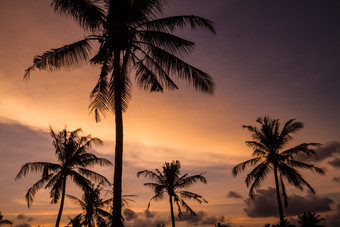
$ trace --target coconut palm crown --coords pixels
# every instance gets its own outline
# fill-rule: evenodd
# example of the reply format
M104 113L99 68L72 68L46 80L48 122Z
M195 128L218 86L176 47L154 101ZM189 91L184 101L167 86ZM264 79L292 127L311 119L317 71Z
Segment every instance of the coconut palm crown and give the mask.
M106 226L106 219L110 219L111 213L104 208L109 208L113 198L105 200L100 197L102 188L99 184L95 188L93 184L84 193L81 199L71 195L65 195L82 209L82 213L79 214L72 219L69 224L77 223L81 226L95 227L96 226Z
M206 178L201 174L189 176L186 174L180 176L180 170L181 166L179 161L174 161L170 163L164 162L166 163L162 166L162 170L156 169L155 168L155 172L147 170L140 171L137 173L137 177L142 176L150 178L153 182L143 184L153 190L155 194L151 199L148 205L148 210L152 200L161 200L167 195L169 196L170 208L172 222L172 226L175 227L175 221L173 211L173 203L177 204L178 210L178 215L181 219L182 213L182 207L191 215L196 216L196 214L185 201L184 199L192 199L200 203L208 203L202 196L192 192L185 190L190 187L194 184L198 182L207 183Z
M27 68L24 78L29 78L32 71L36 69L40 70L57 71L63 68L75 68L87 62L101 67L98 80L90 95L91 102L89 106L90 112L94 113L96 121L100 121L100 115L110 111L114 112L115 118L116 136L114 182L114 226L122 227L121 219L123 144L123 121L122 112L126 110L131 96L131 79L134 74L137 85L143 89L153 92L161 92L165 89L178 89L174 79L185 80L197 90L209 94L213 94L215 85L209 74L181 60L181 56L191 54L195 44L188 40L181 38L173 33L177 29L188 27L195 29L199 27L205 28L215 34L215 29L211 21L195 15L173 16L162 18L158 17L171 0L52 0L52 6L56 12L73 18L86 32L85 37L79 41L56 48L34 57L33 65ZM92 56L91 54L92 45L95 41L99 47Z
M303 123L292 119L286 122L280 131L280 126L279 119L272 119L267 116L263 117L259 117L256 122L260 124L259 128L255 126L244 125L243 128L248 129L251 133L253 140L245 143L253 149L252 158L235 166L232 170L232 174L235 176L246 169L247 167L256 166L247 176L245 180L246 185L250 188L249 194L252 199L254 199L256 191L260 186L269 172L273 171L274 173L281 226L284 222L284 220L281 199L281 193L283 194L286 206L287 206L286 194L285 186L283 181L284 179L302 191L305 186L313 193L315 192L311 185L305 180L296 168L305 169L320 174L324 174L324 170L313 165L302 162L295 158L305 155L316 155L314 148L320 147L320 143L304 143L288 149L285 149L285 145L292 139L291 134L296 132L303 128Z
M29 208L32 205L36 192L42 188L50 189L50 193L51 203L55 204L61 199L60 206L56 222L56 227L59 226L63 208L65 196L67 179L71 179L74 183L85 191L89 189L92 180L105 184L110 185L109 181L102 175L86 168L96 165L104 166L113 164L110 161L104 158L99 158L95 155L87 152L93 144L102 144L101 140L97 138L92 138L90 135L86 136L80 136L81 129L70 131L66 130L66 128L58 133L56 133L50 128L51 135L55 149L55 153L57 157L58 163L40 162L29 162L23 165L20 170L15 179L18 180L27 175L30 171L33 172L42 173L41 179L36 182L31 188L29 188L25 196Z

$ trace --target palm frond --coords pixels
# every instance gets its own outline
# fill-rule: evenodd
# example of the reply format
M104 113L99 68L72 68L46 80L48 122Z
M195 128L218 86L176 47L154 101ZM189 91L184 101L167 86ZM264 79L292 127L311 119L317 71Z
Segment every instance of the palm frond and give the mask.
M234 177L238 175L239 173L244 171L245 169L245 168L255 165L262 160L262 157L256 157L258 158L254 158L241 163L236 165L236 166L233 167L232 172L232 173Z
M245 181L248 188L250 184L251 184L249 194L250 198L253 199L255 198L255 192L259 187L264 180L270 169L271 169L269 163L265 161L264 161L252 170L247 176ZM251 182L252 182L253 182L252 185Z
M286 162L292 166L292 167L296 167L309 170L316 173L323 175L325 174L325 171L322 169L313 165L309 164L294 160L289 160Z
M15 180L18 180L27 175L29 172L30 171L35 173L44 172L45 169L45 173L46 175L46 171L56 171L60 169L62 167L58 164L51 163L45 162L27 162L29 163L25 163L21 168L19 172L15 178Z
M182 196L181 197L188 199L192 199L196 201L201 204L202 203L208 203L208 201L204 199L201 195L191 192L187 191L181 191L178 193Z
M62 192L62 187L63 189L64 184L66 184L66 177L61 177L57 178L56 182L52 185L50 193L51 202L52 204L56 204L59 200L60 196Z
M163 86L171 90L179 88L177 86L165 70L147 53L143 49L138 48L138 49L143 57L141 60L137 55L133 54L133 56L136 62L134 66L136 69L136 77L138 85L143 88L152 91L163 91Z
M96 85L90 94L90 100L91 102L89 106L90 112L94 112L95 116L96 122L100 122L100 117L99 112L105 116L104 113L110 109L110 101L111 97L109 95L109 85L107 77L108 75L112 70L112 68L107 61L105 61L102 66L100 75Z
M50 175L44 178L42 178L38 181L30 188L28 190L25 196L25 198L27 202L28 208L30 208L33 202L36 192L41 189L46 182L54 175L52 174L50 174Z
M292 137L288 134L294 133L298 131L304 127L303 123L298 121L294 121L297 119L290 119L284 125L279 137L283 142L287 142Z
M78 165L82 167L91 167L95 165L106 166L112 165L111 161L105 158L99 158L95 155L90 153L86 153L79 155L75 161L74 160L74 165Z
M311 185L307 182L297 170L283 163L280 163L280 165L278 165L279 170L282 175L283 176L287 179L289 183L293 184L294 186L302 191L303 190L303 186L306 186L314 195L315 193L315 192Z
M180 199L179 202L180 202L180 206L182 206L190 215L195 216L197 215L191 207L182 199ZM178 203L177 205L179 206Z
M79 25L85 29L90 31L94 31L98 30L101 26L103 22L104 15L104 11L97 5L93 2L97 2L99 1L85 0L71 0L73 1L65 0L53 0L51 4L56 12L63 14L67 16L71 16Z
M315 148L317 148L321 146L321 144L319 143L303 143L301 144L296 146L282 152L282 155L287 156L288 156L291 158L294 156L300 156L305 154L306 155L316 155L315 150Z
M74 68L78 66L87 61L89 57L89 53L91 49L90 43L88 39L84 39L79 41L56 49L52 49L40 55L35 56L33 61L33 65L27 69L26 69L24 77L26 79L30 78L31 71L35 69L53 71L58 70L63 67L68 68Z
M183 54L187 55L191 53L193 51L195 44L192 42L181 38L172 34L165 32L150 30L142 30L137 32L138 37L139 35L140 40L136 41L136 43L148 45L156 46L170 53L178 56Z
M88 169L82 168L78 168L78 171L83 175L90 179L95 180L93 181L99 182L99 184L107 185L110 186L111 184L108 179L100 174Z
M90 190L91 185L91 181L87 179L83 176L77 172L73 170L71 171L70 171L69 175L73 181L77 186L81 188L85 191Z
M147 170L145 170L137 172L137 177L142 176L147 177L153 180L156 180L158 182L162 182L164 181L164 177L160 174L156 174L155 172Z
M109 84L109 90L108 97L110 97L109 101L111 105L111 110L114 111L116 107L116 105L124 111L126 111L128 106L128 102L130 101L131 97L131 82L128 76L126 74L124 75L113 75ZM115 103L115 100L119 100L119 103Z
M163 92L163 86L158 80L157 76L141 61L138 61L134 66L136 69L136 76L137 82L139 86L140 87L151 92L159 92L157 91Z
M187 176L183 175L179 180L175 182L175 188L187 188L200 181L201 182L205 184L207 183L207 182L206 178L202 175L204 173L196 175L191 176Z
M165 72L169 72L170 75L176 76L180 79L186 80L188 84L192 84L196 90L209 94L213 94L215 85L210 75L195 67L185 62L176 56L166 51L154 46L150 46L149 50L150 52L150 56L163 68Z
M192 29L195 29L199 27L205 28L207 29L214 34L216 34L216 30L215 29L212 21L205 19L204 18L192 15L189 15L185 16L176 16L163 18L147 22L141 25L145 26L148 30L153 30L167 32L171 32L179 28L181 29L189 25Z
M86 204L84 203L85 202L76 197L75 196L66 194L66 197L72 201L74 203L82 208L82 209L86 207Z

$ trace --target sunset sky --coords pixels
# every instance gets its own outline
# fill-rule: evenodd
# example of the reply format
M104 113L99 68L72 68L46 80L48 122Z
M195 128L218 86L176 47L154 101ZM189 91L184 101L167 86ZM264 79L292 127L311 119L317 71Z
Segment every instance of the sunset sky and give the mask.
M127 226L147 226L151 223L164 223L170 227L168 200L151 203L150 212L145 211L152 192L142 184L148 180L135 177L139 170L161 168L162 163L180 159L183 173L196 174L204 172L209 184L196 184L191 190L201 195L210 203L201 205L190 202L199 215L194 218L185 215L178 226L213 226L215 222L230 223L234 226L261 226L278 221L273 176L269 175L254 201L248 200L248 190L244 182L245 173L233 178L230 172L233 166L251 157L251 151L243 142L251 138L249 132L241 128L243 124L254 124L257 117L265 115L280 119L282 123L292 118L304 122L305 126L288 145L293 146L303 142L318 142L324 145L318 151L320 157L306 161L326 169L326 176L303 173L307 180L316 190L316 196L288 186L289 206L285 213L295 223L297 213L310 210L326 217L326 226L340 226L340 12L340 1L302 0L172 0L164 15L199 15L215 22L217 36L203 30L191 31L176 31L178 35L196 43L195 52L184 60L211 74L216 84L214 96L201 94L185 83L178 81L179 90L160 93L150 93L140 90L134 82L132 99L124 116L124 153L123 194L136 196L124 213ZM15 226L54 226L59 204L51 206L47 191L42 190L37 193L32 207L28 210L24 196L26 191L40 176L32 174L19 181L13 181L22 164L31 161L56 161L49 133L49 126L56 130L82 128L84 133L99 137L104 141L104 145L94 147L94 152L99 156L113 160L114 142L114 118L110 114L98 124L88 110L90 92L96 83L99 73L99 68L87 65L74 70L62 70L54 73L34 71L30 80L23 80L24 70L32 64L33 56L41 54L45 51L82 39L85 33L70 19L54 13L49 0L0 0L0 210L6 219L12 220ZM78 208L67 200L61 222L66 223L79 212ZM113 167L95 169L112 180ZM70 184L66 193L81 196L80 189Z

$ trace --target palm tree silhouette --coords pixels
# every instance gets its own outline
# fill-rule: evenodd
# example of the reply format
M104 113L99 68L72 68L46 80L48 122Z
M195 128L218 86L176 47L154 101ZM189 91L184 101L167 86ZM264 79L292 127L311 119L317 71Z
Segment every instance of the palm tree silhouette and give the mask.
M70 199L82 209L82 213L79 214L71 220L69 224L73 224L74 227L76 222L78 226L84 226L93 227L96 226L102 226L106 225L106 219L110 219L111 213L105 210L105 207L108 207L112 203L112 199L104 200L100 197L100 193L102 189L98 184L96 188L92 183L91 187L84 191L82 198L82 200L74 196L70 195L65 195Z
M298 223L301 224L301 227L324 227L323 225L319 225L320 222L325 220L324 218L320 218L320 215L318 215L315 213L308 211L310 212L305 212L302 214L297 216L299 217Z
M103 176L93 171L85 168L97 165L103 166L112 164L110 161L104 158L99 158L95 155L87 152L87 150L91 148L92 144L102 144L101 140L97 138L92 138L90 135L86 136L78 136L82 129L78 129L73 131L67 131L66 128L61 131L57 134L50 127L50 132L58 161L58 163L40 162L29 162L23 165L20 170L15 179L18 180L27 175L29 171L34 172L42 172L41 179L34 184L31 188L29 188L25 196L29 208L31 206L36 192L43 187L51 189L50 192L51 203L55 204L60 200L60 206L55 227L59 226L63 208L65 196L67 179L69 178L85 191L89 189L91 183L87 178L97 181L101 183L110 185L109 181Z
M272 227L296 227L296 225L292 224L285 218L282 224L281 222L277 224L273 224Z
M279 119L272 119L266 116L264 117L259 117L257 120L261 127L243 125L243 127L249 130L254 141L246 141L246 144L253 149L252 158L235 166L232 170L233 177L246 169L247 167L256 166L247 176L245 180L247 187L250 187L249 195L253 200L256 191L264 180L268 173L272 170L274 171L275 183L276 188L280 220L282 227L284 223L283 211L280 194L281 189L284 197L286 206L287 206L286 193L285 187L283 182L283 178L302 191L305 185L312 193L316 193L311 186L296 169L297 168L306 169L319 174L324 174L323 170L313 165L296 160L295 158L304 155L317 155L313 149L313 148L321 145L317 143L304 143L286 150L282 150L285 145L292 139L291 134L294 133L303 128L303 123L292 119L285 123L281 131L279 130L280 126Z
M77 23L89 33L84 39L46 52L34 57L34 64L26 70L24 78L29 78L31 71L35 69L52 71L56 71L63 67L74 68L87 61L102 66L98 81L90 95L91 100L90 111L94 113L96 121L100 121L100 113L104 115L106 111L113 111L115 115L116 139L114 177L114 222L115 226L121 227L122 174L123 156L123 121L122 112L127 109L131 93L131 87L130 74L134 73L139 87L152 92L162 92L164 88L173 89L178 88L173 79L174 77L184 80L193 85L196 90L209 94L213 93L215 85L210 75L180 59L181 56L191 53L194 47L194 43L174 35L172 31L188 26L194 29L198 27L206 28L214 34L215 30L212 22L203 18L194 15L182 16L175 16L164 18L157 18L163 11L164 7L170 0L117 0L93 1L79 0L75 1L63 0L52 0L52 5L57 12L73 17ZM91 41L98 41L100 45L96 54L90 59Z
M0 211L0 226L3 225L7 224L12 225L13 224L10 220L4 219L3 220L3 216Z
M151 199L148 205L148 210L152 200L159 200L164 198L165 194L168 194L169 197L172 226L175 227L175 220L173 210L173 202L177 204L178 210L178 216L181 217L182 215L181 207L183 208L192 215L196 217L196 214L183 199L192 199L200 203L208 203L202 196L195 193L189 191L183 190L188 188L199 181L205 183L207 183L206 179L203 175L203 173L197 175L189 176L186 174L180 176L180 170L181 166L179 161L174 161L171 163L164 162L166 163L162 167L162 173L159 169L155 169L155 172L147 170L140 171L137 173L137 177L142 176L150 178L154 182L150 183L145 183L144 185L154 190L155 195Z

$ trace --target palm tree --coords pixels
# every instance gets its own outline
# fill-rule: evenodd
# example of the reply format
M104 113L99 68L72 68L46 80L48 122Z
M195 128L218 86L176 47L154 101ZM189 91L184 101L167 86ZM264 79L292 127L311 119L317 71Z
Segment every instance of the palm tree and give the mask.
M299 217L298 223L301 224L301 227L324 227L323 225L319 225L320 222L325 220L324 218L320 218L320 215L315 214L317 213L307 212L302 213L304 214L298 215L298 219Z
M90 227L99 226L105 224L107 219L111 216L110 212L106 211L105 207L110 205L112 203L112 199L104 200L100 197L100 193L102 189L98 184L96 189L92 183L90 188L84 192L83 197L82 195L82 200L76 197L71 195L66 196L73 201L73 202L81 207L82 213L78 214L77 216L73 218L69 224L73 223L78 223L79 226L86 226Z
M144 185L154 190L155 195L151 199L148 205L148 210L152 200L159 200L164 198L165 194L168 194L169 197L172 226L175 227L175 220L173 210L173 202L177 204L178 210L178 215L181 219L182 214L181 207L183 208L192 215L196 217L196 214L183 199L192 199L200 203L208 203L202 196L195 193L189 191L183 190L188 188L199 181L205 183L207 183L206 179L203 175L203 173L197 175L189 176L186 174L180 176L180 170L181 166L179 161L174 161L171 163L164 162L166 163L162 167L162 173L159 169L155 169L155 172L147 170L140 171L137 173L137 177L142 176L150 178L154 182L150 183L145 183Z
M229 227L229 225L223 224L222 225L219 221L218 223L213 225L216 227Z
M10 220L4 219L3 220L3 216L0 211L0 226L3 225L7 224L12 225L13 224Z
M277 224L273 224L272 227L296 227L296 225L292 224L285 218L283 223L281 223L281 222Z
M67 179L70 178L80 187L84 190L88 190L91 184L88 178L92 180L98 181L101 183L110 185L109 181L103 176L93 171L85 168L97 165L103 166L112 164L110 161L104 158L99 158L95 155L87 152L87 150L91 148L92 144L102 144L101 140L97 138L92 138L90 135L86 136L80 136L81 128L73 131L67 131L66 128L61 131L57 134L50 127L50 132L58 161L58 163L40 162L29 162L23 165L20 170L15 179L17 180L27 175L29 171L42 173L41 179L34 184L31 188L29 188L25 196L29 208L31 206L36 192L45 185L45 189L50 188L50 193L51 203L55 204L60 200L60 206L56 222L56 227L60 226L59 225L63 209L65 196Z
M131 81L130 74L134 74L139 87L152 92L162 92L164 88L173 89L179 89L172 78L182 79L193 85L196 90L209 94L213 93L215 85L210 75L183 61L180 57L191 53L194 47L194 43L179 37L173 34L174 30L188 26L194 29L198 27L206 28L214 34L215 30L212 22L203 18L193 15L177 16L158 18L170 0L52 0L52 5L56 12L73 17L77 23L89 33L84 39L46 52L34 57L34 64L26 70L24 78L29 78L31 71L35 69L52 71L56 71L63 67L74 68L87 61L102 66L98 81L90 95L91 100L90 111L94 113L96 121L100 121L100 113L105 114L106 111L112 111L115 115L116 136L114 178L114 225L120 227L121 223L122 178L123 158L123 120L122 113L126 111L131 94ZM94 40L100 43L99 48L94 56L90 59L91 44Z
M252 158L235 166L232 170L233 177L246 169L247 167L256 166L247 176L245 180L247 187L250 187L249 195L253 200L256 191L264 180L268 173L272 170L274 171L275 183L276 188L280 220L281 225L283 226L284 220L280 193L282 193L285 199L285 203L287 207L286 192L285 187L283 182L283 178L302 191L305 185L312 193L316 193L311 186L296 169L297 168L306 169L319 174L324 174L323 170L313 165L296 160L295 158L304 155L316 155L316 152L312 149L321 145L317 143L304 143L286 150L283 150L285 145L292 139L291 134L296 132L303 128L303 123L292 119L285 123L281 131L279 130L280 126L279 119L272 119L266 116L264 117L259 117L257 120L261 127L243 125L243 127L249 130L254 141L246 141L246 144L253 149Z

